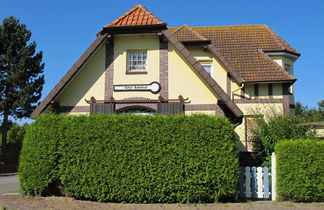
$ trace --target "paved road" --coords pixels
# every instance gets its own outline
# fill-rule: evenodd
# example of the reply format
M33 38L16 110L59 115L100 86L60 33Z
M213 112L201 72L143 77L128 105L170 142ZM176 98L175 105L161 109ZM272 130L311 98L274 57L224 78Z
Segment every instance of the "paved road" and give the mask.
M16 175L12 175L14 176L0 176L0 193L14 192L18 192L19 186L18 176Z

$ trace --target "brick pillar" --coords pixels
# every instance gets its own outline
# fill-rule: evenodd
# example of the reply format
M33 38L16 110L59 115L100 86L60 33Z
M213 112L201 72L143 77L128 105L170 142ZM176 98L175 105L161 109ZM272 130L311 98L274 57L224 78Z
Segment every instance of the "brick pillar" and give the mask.
M162 96L164 98L168 98L168 42L161 40L160 41L160 48L159 52L160 56L160 82L159 80L161 87L160 96Z
M104 96L105 100L107 100L111 97L113 96L113 73L114 69L113 65L114 57L114 41L115 40L111 39L106 43L106 50L105 67L106 67L105 74L105 92Z

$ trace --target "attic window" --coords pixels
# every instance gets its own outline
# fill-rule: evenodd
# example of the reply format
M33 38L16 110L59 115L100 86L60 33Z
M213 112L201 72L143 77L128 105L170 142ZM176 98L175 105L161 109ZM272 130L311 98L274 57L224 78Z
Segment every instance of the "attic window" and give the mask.
M290 65L288 64L284 64L284 69L288 72L290 73Z
M212 68L212 63L210 62L201 62L201 66L210 74L211 74Z
M128 50L127 53L128 54L127 69L128 72L146 72L147 56L147 50Z

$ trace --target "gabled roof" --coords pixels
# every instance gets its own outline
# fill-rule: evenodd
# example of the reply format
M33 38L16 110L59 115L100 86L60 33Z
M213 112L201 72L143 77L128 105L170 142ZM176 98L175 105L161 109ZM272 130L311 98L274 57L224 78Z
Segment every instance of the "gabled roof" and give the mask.
M198 33L196 31L192 30L192 28L187 25L184 25L178 28L173 32L177 38L180 37L182 42L191 41L205 41L209 40Z
M233 116L234 116L232 120L237 123L241 123L243 117L243 113L239 108L230 98L223 90L220 86L211 76L192 55L189 51L181 42L175 35L168 30L163 30L162 33L166 38L178 51L181 55L194 70L198 76L202 79L219 100L232 112Z
M233 70L242 78L243 82L250 82L283 81L292 82L296 80L292 75L287 72L279 65L273 61L265 52L289 52L299 57L299 52L294 49L276 34L268 27L264 25L241 25L239 26L223 26L201 27L192 27L190 28L204 37L211 40L212 44L219 53ZM187 38L176 33L179 28L170 28L169 30L177 35L177 38L184 42Z
M35 118L47 108L48 106L55 98L64 88L71 80L73 77L89 59L103 42L106 40L107 35L98 35L96 39L82 55L73 65L69 70L64 76L56 85L46 97L36 108L32 113L29 117L33 119Z
M121 27L140 26L162 25L166 24L160 20L151 13L143 6L139 4L121 16L111 23L104 26L104 28Z

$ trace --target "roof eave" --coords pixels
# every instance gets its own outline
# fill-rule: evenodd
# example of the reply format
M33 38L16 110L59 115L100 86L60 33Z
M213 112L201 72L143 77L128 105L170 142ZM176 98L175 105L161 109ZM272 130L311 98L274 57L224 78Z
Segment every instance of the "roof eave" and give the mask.
M290 83L292 84L296 82L297 81L296 77L295 79L291 79L275 80L255 80L243 81L243 84L261 83Z
M69 70L64 76L56 85L46 97L36 108L32 113L30 116L31 119L35 119L38 115L44 111L55 98L71 80L74 76L82 67L94 53L98 48L106 39L107 35L98 35L96 39L90 46L81 56L73 65Z
M185 41L182 41L180 42L186 46L204 46L210 44L211 44L211 40L189 40Z
M264 54L265 52L266 54L272 56L270 55L277 56L275 55L284 56L294 59L292 60L296 60L302 55L299 53L297 53L286 50L263 50Z
M107 33L114 34L119 33L117 34L126 33L131 33L148 32L152 32L159 31L167 29L167 24L165 23L161 24L143 25L127 26L109 27L103 27L101 31L98 33L103 34Z

